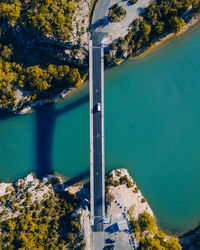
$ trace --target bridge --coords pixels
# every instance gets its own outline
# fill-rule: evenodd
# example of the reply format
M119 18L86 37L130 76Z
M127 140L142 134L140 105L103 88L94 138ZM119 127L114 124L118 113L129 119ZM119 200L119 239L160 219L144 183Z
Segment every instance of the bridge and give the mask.
M99 249L103 249L103 234L105 214L105 182L104 178L105 174L104 145L104 42L103 42L106 35L105 33L97 32L93 32L89 44L89 78L90 100L90 184L91 218L91 222L93 233L93 249L97 250Z

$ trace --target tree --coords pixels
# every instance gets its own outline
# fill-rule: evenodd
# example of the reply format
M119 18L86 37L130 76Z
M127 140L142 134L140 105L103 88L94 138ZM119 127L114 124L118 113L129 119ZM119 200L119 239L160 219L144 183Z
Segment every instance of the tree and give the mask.
M145 211L145 212L142 213L139 217L139 223L142 231L143 231L147 230L152 232L153 231L156 229L156 225L155 220L149 213Z
M138 0L128 0L128 3L131 5L135 4L135 2L136 4Z
M70 86L74 86L80 82L81 80L80 74L77 68L74 68L70 70L67 76L67 79L70 85Z
M148 37L151 31L151 26L144 21L143 21L141 25L141 31L147 41L150 39Z
M171 236L170 239L165 242L164 242L166 246L167 249L172 250L176 249L177 250L181 250L182 248L178 241L179 240Z
M20 245L20 247L28 247L29 245L29 241L25 235L25 233L21 233L21 235L19 237L18 241Z
M51 64L50 64L47 69L48 75L49 80L51 81L53 79L57 79L58 77L58 71L56 66Z
M6 60L10 60L13 53L12 54L12 49L5 45L2 49L1 52L1 56Z
M165 25L165 23L161 21L158 21L155 25L156 32L159 34L160 34L164 31Z
M172 17L169 22L170 27L171 31L176 33L180 31L186 24L184 20L182 18L175 16L176 17Z
M7 24L14 25L15 25L16 22L20 16L20 6L12 5L14 4L9 4L2 2L0 4L0 19L3 19L9 23ZM19 3L17 0L16 2L19 4Z
M47 81L47 76L45 71L41 69L38 65L34 65L36 66L32 66L28 68L27 67L26 74L27 80L27 84L31 89L32 90L39 92L44 91L51 87L51 86Z
M108 20L111 22L118 22L122 20L126 15L126 10L121 6L117 3L113 5L110 9L108 15Z
M148 237L146 238L141 240L140 245L140 249L143 250L154 250L152 249L159 250L164 250L167 249L162 246L161 245L159 240L151 237L152 238Z
M38 0L34 0L33 4L35 8L32 8L31 4L30 6L24 17L29 24L30 25L36 29L40 31L45 35L49 35L54 37L63 41L65 41L69 39L71 35L73 15L76 7L73 1L69 1L57 0L58 1L48 0L44 1Z
M11 232L12 230L13 232L16 226L16 222L15 221L10 219L11 220L6 221L5 228L6 226L6 231Z
M192 8L196 11L194 12L198 12L199 14L200 10L200 0L192 0Z
M135 233L140 232L140 227L138 221L136 220L131 216L130 224Z

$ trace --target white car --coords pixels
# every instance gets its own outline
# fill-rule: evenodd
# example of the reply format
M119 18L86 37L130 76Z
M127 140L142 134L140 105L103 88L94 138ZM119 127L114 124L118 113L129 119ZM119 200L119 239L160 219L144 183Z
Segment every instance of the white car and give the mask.
M97 103L97 111L100 112L101 110L101 104L99 103Z

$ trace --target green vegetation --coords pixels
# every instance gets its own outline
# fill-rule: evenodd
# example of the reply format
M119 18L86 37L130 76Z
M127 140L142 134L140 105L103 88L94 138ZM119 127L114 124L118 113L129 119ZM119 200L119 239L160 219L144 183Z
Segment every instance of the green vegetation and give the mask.
M44 99L48 100L66 88L75 87L79 87L85 78L84 70L78 70L73 64L66 63L66 56L63 45L58 43L58 39L65 42L72 38L72 21L77 7L77 0L71 0L67 1L59 0L58 1L48 0L40 1L42 0L2 0L0 3L0 107L9 108L17 111L26 105L30 104L36 100ZM78 49L72 51L72 57L79 53Z
M192 6L195 11L195 12L200 13L200 0L193 0L192 2Z
M15 25L17 21L20 17L21 6L21 2L18 0L11 0L7 1L3 0L5 1L1 1L0 6L0 22L6 22L10 25Z
M76 6L73 1L67 1L57 0L59 1L47 0L42 1L40 0L27 1L19 0L2 0L0 4L0 18L1 22L6 22L10 25L14 26L15 25L28 25L32 28L42 32L44 35L48 35L64 41L70 38L71 34L72 26L72 18L75 11Z
M184 20L182 18L175 16L171 18L169 24L171 27L171 31L175 33L179 32L186 24Z
M66 65L62 65L58 66L50 64L47 68L42 68L38 65L28 67L24 67L21 65L14 62L9 62L2 59L4 58L0 58L0 104L5 105L12 108L15 106L16 97L15 96L15 91L18 87L22 91L30 91L31 101L32 102L37 99L46 98L52 95L57 93L63 89L71 87L78 87L81 83L81 77L78 70L75 68L71 68ZM20 109L20 103L18 107Z
M139 249L143 250L150 249L162 250L167 249L171 249L181 250L182 248L177 239L172 236L166 235L162 230L158 229L155 219L148 213L144 212L139 216L138 220L134 219L130 212L129 212L131 219L130 218L130 223L131 227L134 232L139 243Z
M108 16L108 20L111 22L120 22L126 15L126 10L121 6L117 3L115 4L110 8Z
M171 249L181 250L182 248L180 244L179 245L178 240L172 237L170 237L170 239L166 241L165 241L157 235L154 237L148 237L142 240L141 240L140 244L141 250L152 249L160 250L169 249L173 250Z
M128 4L132 5L136 3L137 3L138 0L127 0Z
M127 176L128 175L125 175L121 177L120 178L121 173L117 172L116 173L115 172L116 176L120 177L119 180L114 180L112 175L109 173L106 177L106 187L108 191L109 187L110 186L114 186L116 187L120 185L126 184L128 188L132 188L134 186L132 181L129 180Z
M30 202L32 196L31 193L26 193L25 201L24 198L25 190L16 187L16 196L9 194L0 197L0 205L9 208L11 215L15 212L14 208L16 205L16 211L20 211L17 217L13 217L6 219L0 221L0 231L1 235L0 242L0 249L73 249L82 248L84 237L81 232L80 217L81 216L73 215L74 210L78 208L80 204L80 201L78 197L66 191L55 192L57 193L52 192L51 196L40 202L37 200ZM8 210L4 210L0 215L2 219L5 216ZM20 196L22 200L21 203L15 198Z
M154 218L148 213L147 212L143 212L140 216L138 221L140 226L141 231L145 231L147 230L151 232L154 232L156 228L156 224Z
M145 10L141 17L139 17L133 21L132 26L129 31L125 38L119 38L116 43L118 48L111 43L110 50L114 51L115 55L113 58L109 55L113 55L113 53L110 54L106 53L105 56L105 62L108 66L113 63L116 64L124 59L128 56L134 56L144 48L152 45L155 41L158 38L172 32L177 33L186 25L186 21L183 19L183 15L192 4L193 10L187 18L188 21L192 17L194 13L200 11L200 0L159 0L157 1L153 1Z

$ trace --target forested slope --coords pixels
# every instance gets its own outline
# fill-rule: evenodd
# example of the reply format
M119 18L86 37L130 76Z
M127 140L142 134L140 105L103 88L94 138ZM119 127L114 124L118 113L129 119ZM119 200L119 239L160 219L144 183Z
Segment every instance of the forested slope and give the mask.
M51 0L4 0L0 2L0 106L7 108L9 107L13 110L20 110L25 102L27 105L38 99L48 99L67 88L79 86L84 78L84 70L77 69L77 64L80 64L81 58L85 58L86 52L84 47L87 43L87 35L81 39L82 35L86 33L86 29L88 28L90 3L82 0L74 0L70 1L62 0L55 1ZM80 11L84 8L85 10L80 16Z

